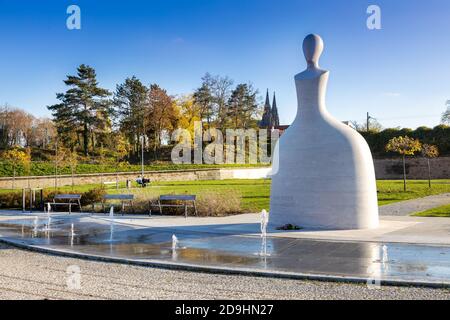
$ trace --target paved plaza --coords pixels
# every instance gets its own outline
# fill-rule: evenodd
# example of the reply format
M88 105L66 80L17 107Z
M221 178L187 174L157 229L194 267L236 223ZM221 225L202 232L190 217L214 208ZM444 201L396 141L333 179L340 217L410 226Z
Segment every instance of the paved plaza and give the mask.
M126 216L109 217L104 215L74 214L25 214L14 212L4 212L0 217L0 235L4 241L27 248L77 257L93 258L111 262L121 262L141 265L230 274L259 275L300 279L313 279L364 282L368 280L379 281L383 284L450 286L450 248L448 233L450 226L449 220L436 218L394 217L383 217L381 228L373 231L324 231L304 230L293 232L281 232L271 229L267 238L261 238L257 214L251 214L217 218L202 218ZM178 241L174 246L173 239L175 234Z
M0 299L162 299L186 299L190 300L209 299L359 299L367 300L372 299L450 299L450 290L444 289L382 286L373 290L365 285L330 282L296 280L202 273L161 269L92 261L35 253L0 244ZM77 290L69 290L67 286L67 267L79 266L81 273L81 288Z

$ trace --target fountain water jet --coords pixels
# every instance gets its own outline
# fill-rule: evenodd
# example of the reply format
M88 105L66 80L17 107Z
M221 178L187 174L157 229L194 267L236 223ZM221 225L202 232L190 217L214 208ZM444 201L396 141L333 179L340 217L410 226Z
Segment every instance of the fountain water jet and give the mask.
M110 221L110 240L108 241L113 242L114 225L114 206L111 206L109 216L111 220Z
M261 225L261 236L262 240L261 245L261 249L259 253L259 255L265 257L270 256L267 252L267 228L269 221L269 215L266 210L263 209L261 213L260 221Z
M173 235L172 236L172 250L176 250L178 247L179 241L175 234Z
M269 217L267 211L263 209L261 213L261 237L266 237L267 235L267 226L269 222Z
M177 260L178 254L177 255L177 250L179 242L179 241L175 234L173 234L172 237L172 260Z
M37 236L38 228L38 218L36 215L33 222L33 236L35 237Z

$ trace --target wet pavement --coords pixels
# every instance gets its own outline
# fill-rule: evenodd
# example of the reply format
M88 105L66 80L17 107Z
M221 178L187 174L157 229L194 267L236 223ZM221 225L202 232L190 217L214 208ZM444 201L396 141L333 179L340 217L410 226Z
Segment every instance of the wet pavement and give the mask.
M203 268L224 269L233 272L247 272L280 275L302 276L306 275L342 278L350 280L369 279L391 282L406 282L450 285L450 247L426 245L389 243L340 241L331 241L275 237L263 237L240 232L235 234L220 234L209 232L207 226L198 231L166 227L139 227L101 220L85 215L34 215L0 214L0 238L18 244L47 249L106 258L123 259L129 262L147 262L151 264L196 266ZM179 242L174 249L172 241L172 234L176 234Z

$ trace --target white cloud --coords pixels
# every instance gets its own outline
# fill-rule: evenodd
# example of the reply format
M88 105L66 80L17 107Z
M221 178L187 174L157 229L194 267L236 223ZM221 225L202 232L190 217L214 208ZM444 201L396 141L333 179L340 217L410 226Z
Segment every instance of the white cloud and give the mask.
M384 92L382 95L386 97L400 97L401 95L400 93L396 92Z

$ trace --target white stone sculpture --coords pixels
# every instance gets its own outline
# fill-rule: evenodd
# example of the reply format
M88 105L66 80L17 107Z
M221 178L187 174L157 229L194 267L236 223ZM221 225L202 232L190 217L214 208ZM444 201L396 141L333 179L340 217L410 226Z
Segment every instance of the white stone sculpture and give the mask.
M307 64L307 70L295 76L298 100L298 110L296 119L280 139L275 149L273 165L270 218L270 226L274 228L290 224L305 228L338 230L343 229L361 229L376 228L379 222L376 183L373 160L370 150L364 138L353 129L331 116L326 109L325 100L329 72L319 68L318 62L324 46L321 38L317 35L308 35L303 42L303 49Z

